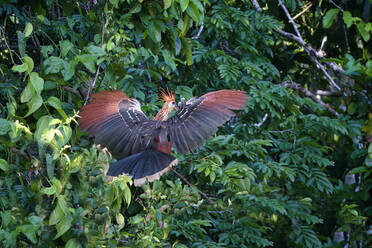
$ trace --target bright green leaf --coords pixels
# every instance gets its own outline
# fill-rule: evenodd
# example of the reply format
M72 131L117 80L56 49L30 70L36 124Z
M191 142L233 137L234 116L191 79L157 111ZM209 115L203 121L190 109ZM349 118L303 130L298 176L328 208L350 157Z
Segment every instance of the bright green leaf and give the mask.
M200 14L198 7L193 3L191 2L189 5L189 7L186 11L189 16L198 24L200 24L201 21Z
M30 36L33 30L33 26L32 24L28 22L25 27L24 33L25 37L26 37Z
M60 53L62 58L64 58L66 56L73 46L73 45L70 41L66 40L62 40L59 42L60 48Z
M117 224L122 225L124 224L124 217L121 213L117 213L116 216L116 220Z
M189 0L180 0L181 10L183 12L186 10L189 4Z
M338 14L340 10L336 8L332 8L334 9L330 9L323 18L323 27L328 29L329 28L330 28Z
M44 87L44 81L39 75L37 72L32 72L30 76L30 81L36 92L36 94L40 95Z
M30 56L26 56L22 58L23 62L26 64L27 64L27 72L30 73L31 73L34 67L34 63L32 59L33 58L28 57Z
M81 248L82 246L77 239L73 238L69 240L68 241L65 246L65 248Z
M72 220L70 216L70 218L65 216L65 218L61 219L63 220L59 222L56 227L57 231L57 233L55 237L53 238L56 239L58 238L68 231L71 227L71 222Z
M80 62L84 64L84 65L91 73L95 73L96 72L95 61L97 58L97 56L89 54L82 54L84 55L80 55L79 58Z
M39 228L38 227L33 225L28 224L26 225L22 225L20 228L21 232L33 243L36 244L37 242L35 231Z
M32 97L36 94L36 92L30 81L23 90L21 94L21 99L20 97L21 103L24 103L30 101Z
M27 71L28 67L29 66L25 63L24 63L20 65L16 65L12 67L12 71L19 72L21 73Z
M343 18L345 25L346 23L347 28L349 28L352 24L352 16L350 12L348 11L344 11L343 14Z
M62 109L62 105L59 99L53 96L51 96L51 98L50 96L46 102L48 104L53 107L57 110L58 110Z
M41 192L44 194L48 195L52 195L56 193L56 187L53 185L49 186L51 187L46 188L42 188Z
M164 9L168 9L171 5L172 4L172 0L163 0L164 8Z
M365 23L364 22L360 22L356 25L359 32L365 42L368 42L370 38L370 32L366 31L365 27Z
M27 101L27 105L29 109L29 110L25 116L26 117L30 115L35 112L35 111L39 109L43 102L42 97L39 95L35 94L31 99L28 103Z

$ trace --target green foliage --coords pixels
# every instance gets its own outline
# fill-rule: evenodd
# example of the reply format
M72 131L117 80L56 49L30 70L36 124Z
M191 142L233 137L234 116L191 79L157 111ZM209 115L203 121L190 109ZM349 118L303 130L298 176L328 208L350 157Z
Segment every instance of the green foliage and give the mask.
M324 49L328 57L320 62L335 62L345 73L330 73L345 92L336 94L322 73L297 43L279 35L275 30L291 27L276 1L258 1L265 10L257 12L249 1L204 1L194 0L134 1L130 0L90 1L31 1L12 0L1 3L0 123L0 246L9 247L294 247L340 247L348 243L349 247L369 246L372 238L367 232L371 223L372 123L371 94L372 63L370 49L371 18L362 11L362 6L371 6L369 1L357 1L356 6L347 3L338 7L327 1L314 2L311 8L295 20L305 41L315 47L327 36L328 40ZM130 178L122 176L111 181L104 175L112 158L105 148L94 146L92 139L78 129L78 110L83 106L88 90L94 84L94 92L105 90L121 90L141 101L144 112L150 116L160 109L157 93L159 87L174 89L178 96L188 98L201 95L209 91L227 88L245 90L250 96L247 107L220 129L218 133L192 154L178 155L179 164L176 168L192 185L186 183L170 171L159 180L135 189ZM283 81L296 81L314 94L319 90L331 92L329 96L319 96L324 104L319 104L306 95L284 87ZM293 16L306 6L306 1L282 1ZM333 239L336 232L344 232L348 238L340 243ZM335 118L327 110L327 105L341 114ZM208 201L198 190L208 195Z

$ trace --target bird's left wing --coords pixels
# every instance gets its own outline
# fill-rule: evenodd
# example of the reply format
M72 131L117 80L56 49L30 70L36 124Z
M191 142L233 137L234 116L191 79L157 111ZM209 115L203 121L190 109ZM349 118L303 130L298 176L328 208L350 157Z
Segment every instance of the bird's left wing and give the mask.
M83 130L87 131L90 135L95 137L95 143L100 144L108 149L116 159L120 159L139 152L151 145L151 133L154 127L154 121L150 120L142 111L140 107L140 103L135 98L130 98L124 93L120 91L104 91L92 95L93 100L87 105L82 108L79 114L81 117L79 120Z
M209 138L216 132L218 127L222 125L236 114L230 110L238 110L244 108L247 104L247 99L248 97L244 91L226 90L220 90L218 91L210 92L198 98L195 98L181 104L180 108L175 115L170 118L165 122L163 127L166 131L166 135L169 136L173 146L178 153L186 153L193 150L197 147L203 144L205 140Z

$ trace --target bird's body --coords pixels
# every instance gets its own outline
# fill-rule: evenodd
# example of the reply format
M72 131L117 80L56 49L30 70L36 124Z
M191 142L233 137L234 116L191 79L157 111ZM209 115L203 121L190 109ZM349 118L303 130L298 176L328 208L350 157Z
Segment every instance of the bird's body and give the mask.
M181 101L178 107L175 101L174 94L162 92L164 103L162 109L150 120L142 111L139 103L136 99L130 98L124 93L120 91L106 91L94 94L92 102L82 108L80 114L81 128L96 138L94 142L107 148L118 161L110 165L107 175L114 176L121 174L127 174L133 178L135 186L157 179L172 166L177 164L177 159L170 154L172 146L178 153L186 153L201 145L216 132L218 127L235 115L230 109L235 110L242 109L246 104L247 96L244 91L222 90L208 93L198 98L193 98L188 101ZM174 109L178 109L174 116L168 119L168 115Z

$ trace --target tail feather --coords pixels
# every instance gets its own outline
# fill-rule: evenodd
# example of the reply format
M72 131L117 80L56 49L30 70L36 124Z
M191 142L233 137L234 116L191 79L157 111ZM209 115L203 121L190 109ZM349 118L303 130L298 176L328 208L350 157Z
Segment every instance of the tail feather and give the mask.
M107 173L108 176L117 176L121 174L126 174L130 176L134 181L134 185L137 186L144 184L147 181L151 182L160 178L160 176L170 169L170 168L178 163L176 158L168 154L159 151L153 150L147 150L142 152L138 153L117 161L111 164Z

